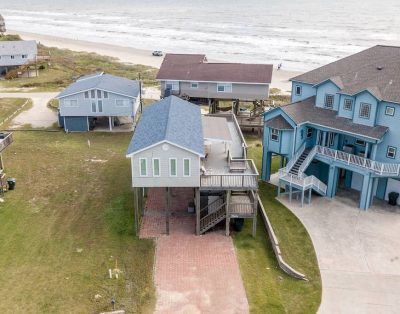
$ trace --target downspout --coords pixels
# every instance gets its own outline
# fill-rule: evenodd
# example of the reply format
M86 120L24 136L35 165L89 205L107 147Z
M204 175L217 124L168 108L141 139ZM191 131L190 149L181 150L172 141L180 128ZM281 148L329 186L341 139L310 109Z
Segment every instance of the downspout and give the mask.
M291 158L292 157L295 155L296 147L297 130L297 124L294 129L293 145L292 154Z

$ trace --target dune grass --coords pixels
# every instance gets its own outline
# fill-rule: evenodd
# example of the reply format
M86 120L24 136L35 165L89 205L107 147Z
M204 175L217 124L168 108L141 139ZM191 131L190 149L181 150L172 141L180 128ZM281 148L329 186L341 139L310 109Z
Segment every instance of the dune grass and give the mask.
M4 203L0 203L0 270L0 292L4 297L0 303L0 313L95 313L111 310L110 299L115 296L117 309L125 309L127 313L146 313L151 311L155 300L152 276L154 253L154 242L146 240L140 240L134 235L133 212L133 194L130 188L129 161L123 156L130 139L131 134L104 134L100 133L68 134L61 132L22 132L14 132L14 143L6 149L4 156L7 174L16 178L16 190L7 192L4 196ZM117 267L122 271L118 279L109 279L108 270Z
M251 238L251 221L246 221L244 229L233 236L242 275L250 307L251 313L317 313L321 298L321 279L314 249L310 238L306 230L299 220L288 209L275 199L276 187L266 183L260 183L259 194L279 240L283 256L290 265L307 275L308 281L301 281L290 277L280 270L260 216L258 217L257 234L256 239ZM259 170L261 170L262 147L258 145L261 141L254 136L247 135L246 139L249 146L248 154L249 158L253 158ZM274 157L272 168L273 173L279 168L279 159Z
M49 60L38 60L39 77L22 78L0 81L0 88L6 89L12 91L27 90L36 92L43 91L57 91L61 90L70 84L79 76L96 72L103 72L132 79L138 79L139 73L145 86L152 86L159 85L155 79L157 69L152 67L141 65L132 65L119 62L116 58L106 56L102 56L94 53L80 52L38 45L38 56L49 56Z

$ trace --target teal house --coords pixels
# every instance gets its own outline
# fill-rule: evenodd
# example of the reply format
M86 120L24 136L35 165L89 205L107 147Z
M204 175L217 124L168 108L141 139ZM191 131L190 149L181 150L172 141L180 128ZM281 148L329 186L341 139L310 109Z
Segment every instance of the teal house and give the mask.
M262 180L270 181L272 158L280 158L279 183L279 194L283 188L291 200L293 195L300 195L302 204L306 200L310 201L312 191L326 197L332 198L342 191L350 191L353 195L357 195L360 209L369 209L374 199L387 200L389 192L400 192L400 155L397 151L400 147L400 47L376 46L293 78L291 103L264 113L264 127Z

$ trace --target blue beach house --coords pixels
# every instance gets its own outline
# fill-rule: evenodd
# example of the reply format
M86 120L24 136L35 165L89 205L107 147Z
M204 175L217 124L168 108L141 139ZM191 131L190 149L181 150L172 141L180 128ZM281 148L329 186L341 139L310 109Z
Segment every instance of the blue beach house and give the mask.
M81 77L62 91L57 97L59 100L59 125L67 132L83 132L98 128L112 131L114 127L122 124L125 126L132 126L134 118L139 107L140 101L140 83L136 81L99 72Z
M324 196L332 198L339 193L349 191L358 195L359 207L363 209L369 208L374 198L387 200L389 192L400 192L400 150L400 110L400 47L377 46L292 78L292 103L264 113L264 126L262 179L269 182L271 175L271 164L273 156L280 158L279 183L279 194L284 189L291 199L293 194L300 194L302 205L306 197L310 201L312 191Z

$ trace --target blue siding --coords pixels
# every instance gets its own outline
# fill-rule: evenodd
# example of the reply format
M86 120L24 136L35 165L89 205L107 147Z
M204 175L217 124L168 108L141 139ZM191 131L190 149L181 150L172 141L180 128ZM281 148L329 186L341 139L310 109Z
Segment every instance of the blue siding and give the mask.
M333 110L338 110L339 104L339 94L338 96L339 89L335 84L330 81L326 81L326 82L322 84L317 87L316 98L316 106L318 107L325 108L325 95L327 94L334 95L335 99L334 100Z
M65 120L64 127L65 131L68 132L84 132L88 131L88 117L64 117L64 122Z
M294 102L300 101L306 99L315 95L316 91L312 84L302 83L293 81L292 84L292 94L291 101ZM302 95L296 95L295 88L296 90L296 86L301 86L302 91L301 94Z
M350 95L339 94L339 107L338 116L340 116L346 118L352 119L354 114L355 101L355 97L349 96ZM345 99L346 100L352 100L352 106L351 110L348 110L344 108Z
M370 126L374 126L375 125L375 121L377 109L377 105L378 105L377 99L368 92L362 92L356 96L355 106L354 109L353 122L356 123ZM361 118L360 117L360 107L361 103L366 103L371 105L371 108L370 115L369 119Z

